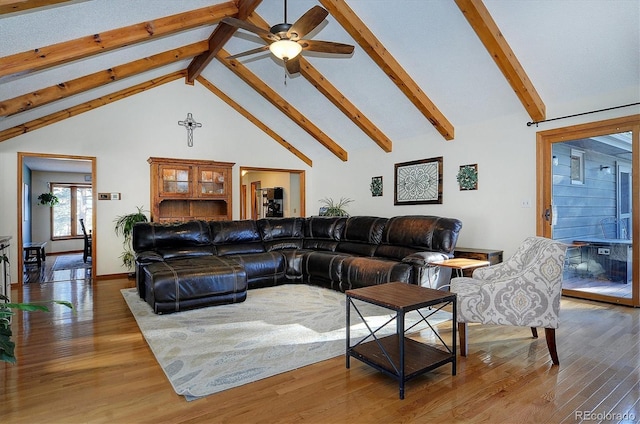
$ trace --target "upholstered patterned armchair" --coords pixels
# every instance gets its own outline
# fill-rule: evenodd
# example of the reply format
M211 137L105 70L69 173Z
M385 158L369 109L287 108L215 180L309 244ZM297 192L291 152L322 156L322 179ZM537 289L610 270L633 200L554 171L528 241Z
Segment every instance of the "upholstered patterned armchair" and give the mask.
M476 269L472 274L472 278L462 277L452 279L450 288L451 292L457 293L457 316L461 355L466 357L467 347L467 323L474 323L530 327L534 338L537 337L537 327L545 328L546 341L554 365L559 365L555 339L555 330L559 325L559 314L563 269L566 245L547 238L537 237L528 237L509 260L489 267Z

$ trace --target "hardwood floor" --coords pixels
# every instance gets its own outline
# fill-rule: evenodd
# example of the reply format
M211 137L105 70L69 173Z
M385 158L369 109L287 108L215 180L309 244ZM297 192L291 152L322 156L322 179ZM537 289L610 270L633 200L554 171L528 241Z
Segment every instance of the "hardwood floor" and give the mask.
M572 275L574 276L566 276L563 280L563 288L604 295L630 299L632 296L632 284L619 282L614 282L604 279L588 278Z
M57 306L52 313L18 314L13 322L18 358L18 365L0 364L0 416L3 423L75 423L84 422L139 423L273 423L307 422L311 423L476 422L498 423L545 422L580 422L589 414L600 414L603 422L638 422L640 415L640 309L566 298L562 300L561 325L557 332L560 367L552 366L544 338L532 339L530 329L469 325L469 357L459 358L457 375L452 377L449 365L407 382L405 400L399 400L397 383L354 359L348 371L342 356L191 402L175 394L140 332L120 293L120 289L133 286L133 280L120 279L94 282L74 281L26 285L22 299L26 301L52 298L70 300L76 305L76 313ZM450 323L439 328L449 338Z
M27 264L23 269L23 281L25 284L36 283L45 283L63 281L68 281L91 280L91 270L90 263L91 259L89 257L88 267L82 268L58 270L54 270L54 264L58 258L73 257L82 258L82 253L72 253L68 254L56 254L47 256L45 260L40 267L33 263Z

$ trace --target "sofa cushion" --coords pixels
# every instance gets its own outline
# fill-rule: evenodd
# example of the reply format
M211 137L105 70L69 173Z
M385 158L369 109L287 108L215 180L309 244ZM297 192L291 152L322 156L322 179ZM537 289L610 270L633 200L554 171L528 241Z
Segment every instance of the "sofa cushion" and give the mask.
M313 216L308 218L304 230L304 234L305 238L328 239L338 241L341 239L347 218L345 217L335 217Z
M299 249L303 247L304 224L304 218L296 217L290 217L288 218L265 218L257 221L257 225L261 235L264 245L266 251L289 249Z
M205 221L196 220L192 221L179 223L139 223L135 224L132 238L133 248L136 252L148 250L155 250L165 248L174 249L187 246L209 246L211 242L209 227Z
M276 285L285 281L286 263L285 256L279 252L263 252L261 253L248 253L237 255L226 256L226 258L235 260L240 265L244 268L247 276L248 287L252 288L272 286Z
M349 217L346 222L343 232L342 241L339 242L335 250L341 252L349 253L362 256L373 256L379 243L380 243L384 226L388 219L384 218L364 216L358 216L356 217Z
M409 282L413 280L411 265L393 260L361 257L347 257L342 261L341 266L340 290L344 291L346 290L375 285L396 281Z
M383 231L388 220L388 218L384 218L368 216L356 216L354 217L349 217L344 226L343 235L342 240L350 242L360 242L374 244L379 244L381 241Z
M247 281L245 270L235 261L213 256L204 258L192 258L153 263L145 267L145 299L152 307L156 313L170 313L198 307L219 304L241 302L246 299Z
M314 216L307 218L304 233L304 239L303 248L314 250L323 250L334 251L342 236L347 217L330 217Z
M265 251L256 222L252 220L241 220L237 221L210 221L209 224L211 234L212 242L216 249L217 254L220 256L232 255L246 253L259 253Z
M445 218L434 216L419 216L401 216L390 218L385 226L382 236L381 246L376 250L376 255L391 257L391 252L383 247L384 245L403 246L413 248L419 251L433 251L446 253L452 255L462 224L460 220L449 218ZM403 258L396 256L397 260Z
M303 256L302 261L302 268L303 278L305 282L316 284L319 283L327 283L322 285L327 285L331 288L338 289L342 274L342 262L351 255L341 253L321 251L310 251Z
M304 218L296 217L289 217L287 218L266 218L260 219L256 222L263 241L269 241L277 239L292 239L290 238L302 239L304 228Z

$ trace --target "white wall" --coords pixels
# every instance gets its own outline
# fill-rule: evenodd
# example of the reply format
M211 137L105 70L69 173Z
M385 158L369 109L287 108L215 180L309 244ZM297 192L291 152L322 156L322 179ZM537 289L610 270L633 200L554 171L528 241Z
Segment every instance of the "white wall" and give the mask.
M235 162L233 173L233 217L239 218L239 166L295 169L306 170L306 208L308 216L316 212L323 197L350 197L356 201L348 206L349 213L385 216L423 214L455 217L464 221L459 246L500 249L508 256L526 236L535 234L536 222L535 140L537 128L524 125L531 119L519 108L513 114L482 122L455 123L455 141L445 141L435 130L394 140L393 153L385 153L372 142L369 147L349 150L349 162L343 162L329 154L313 156L313 168L306 165L197 83L195 88L176 81L160 87L0 143L0 188L3 200L0 233L14 236L11 257L16 258L17 220L17 152L52 153L93 156L97 157L97 174L93 177L98 192L121 192L121 201L98 201L96 213L97 276L127 271L120 265L121 241L114 235L113 222L116 216L134 211L137 205L149 210L149 167L147 160L149 156L201 159ZM444 192L442 205L393 206L393 179L394 163L436 157L444 156ZM459 191L455 178L459 165L478 163L479 185L478 191ZM630 94L612 94L606 98L577 101L565 108L573 112L597 109L606 104L623 104ZM542 125L540 130L627 115L635 112L623 109L605 113ZM194 131L194 148L186 147L186 130L176 122L185 118L188 111L204 126ZM369 188L372 176L384 176L384 196L372 197ZM521 208L521 200L530 200L532 208ZM12 267L15 282L17 269Z
M97 201L95 230L97 276L127 272L118 259L122 251L121 240L114 234L114 220L117 216L135 211L138 205L149 211L150 205L149 181L150 169L147 159L151 156L236 162L232 174L234 218L239 218L239 165L304 170L310 175L309 167L200 85L188 86L180 80L116 102L0 143L0 181L1 205L0 234L12 236L11 257L17 258L17 207L21 206L17 198L17 152L43 153L90 156L96 156L96 174L93 179L98 192L121 192L121 201ZM186 130L177 124L178 120L184 120L189 111L203 126L194 131L194 147L188 148ZM12 280L17 281L17 266L12 268Z

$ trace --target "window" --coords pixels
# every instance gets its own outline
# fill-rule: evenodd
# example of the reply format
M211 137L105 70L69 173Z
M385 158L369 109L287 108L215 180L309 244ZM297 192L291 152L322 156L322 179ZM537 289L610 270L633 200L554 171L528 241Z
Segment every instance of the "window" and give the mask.
M92 228L92 189L91 185L51 183L52 193L58 197L59 203L52 207L52 240L58 239L77 238L81 238L83 235L79 219L83 219L87 229Z
M584 151L579 150L575 149L571 149L570 164L570 170L571 184L584 184Z

